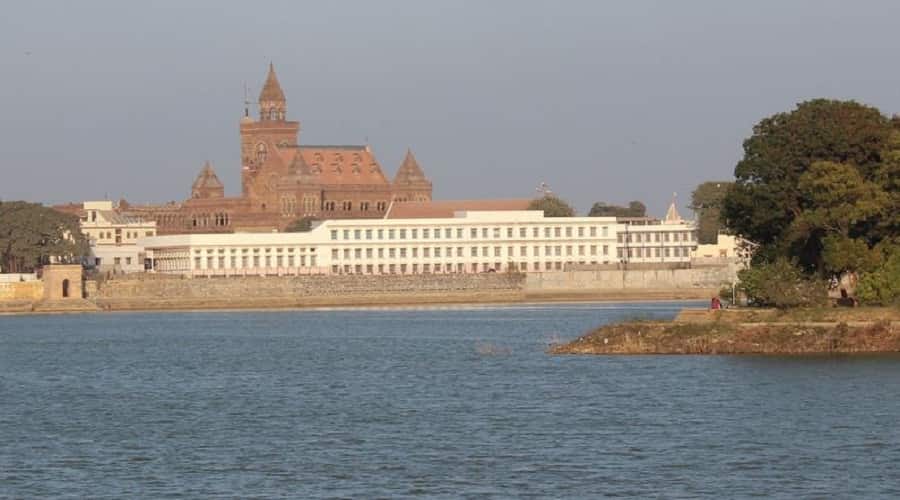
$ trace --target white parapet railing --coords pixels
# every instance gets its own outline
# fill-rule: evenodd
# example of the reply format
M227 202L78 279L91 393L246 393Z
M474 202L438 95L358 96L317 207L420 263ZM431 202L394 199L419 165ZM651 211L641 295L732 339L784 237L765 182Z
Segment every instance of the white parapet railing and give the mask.
M36 281L39 279L35 273L7 273L5 274L0 274L0 283L8 283L21 282Z

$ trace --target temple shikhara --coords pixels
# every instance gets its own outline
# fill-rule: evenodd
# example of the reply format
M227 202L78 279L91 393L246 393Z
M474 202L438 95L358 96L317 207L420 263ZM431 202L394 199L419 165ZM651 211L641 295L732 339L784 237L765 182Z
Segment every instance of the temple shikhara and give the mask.
M240 197L225 197L223 184L207 161L191 186L190 198L181 203L158 205L130 205L123 200L117 210L156 221L159 234L261 231L281 230L298 218L309 217L320 219L380 218L385 216L392 204L408 202L426 202L431 200L433 187L410 150L392 180L388 179L368 145L305 145L300 142L300 122L288 120L287 101L273 67L270 63L267 77L258 99L259 110L257 118L253 118L246 107L240 123L242 191Z

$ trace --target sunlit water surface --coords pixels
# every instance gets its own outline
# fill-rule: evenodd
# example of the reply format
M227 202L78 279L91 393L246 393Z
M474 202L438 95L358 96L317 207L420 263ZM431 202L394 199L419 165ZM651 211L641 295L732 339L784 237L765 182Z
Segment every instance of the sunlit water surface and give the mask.
M900 497L900 358L892 356L822 357L706 357L684 356L593 357L551 356L544 353L549 342L573 338L599 324L625 318L672 317L683 304L653 303L327 311L170 313L0 317L0 498L73 497L108 498L594 498L604 496L676 498L712 497L849 498Z

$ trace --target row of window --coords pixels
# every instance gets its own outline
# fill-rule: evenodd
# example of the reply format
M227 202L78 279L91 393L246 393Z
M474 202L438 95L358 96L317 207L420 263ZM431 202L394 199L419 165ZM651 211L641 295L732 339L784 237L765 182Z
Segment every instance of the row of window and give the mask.
M489 256L500 257L530 257L571 256L575 255L582 256L609 256L609 245L546 245L542 247L538 245L532 246L529 253L529 246L508 246L504 255L502 246L479 246L463 247L421 247L357 248L331 249L331 260L367 259L380 258L419 258L420 254L422 258L463 257L485 257Z
M269 247L261 248L257 247L255 248L232 248L228 249L228 253L233 254L239 253L238 250L243 254L253 253L257 254L261 252L268 254L273 252L273 247ZM284 252L289 253L294 253L296 249L300 253L305 253L308 249L305 247L300 247L295 249L295 247L274 247L275 254ZM207 248L205 251L206 254L226 254L226 248ZM200 254L205 253L200 249L194 249L194 254ZM314 247L309 247L309 252L314 253L317 249Z
M598 264L598 261L581 261L577 262L571 261L557 261L553 262L533 262L530 267L528 262L507 262L505 265L501 262L461 263L419 263L403 264L347 264L339 265L334 263L331 267L332 274L409 274L450 273L478 273L508 271L514 271L527 272L529 269L533 271L549 270L561 270L566 266L592 264Z
M182 226L185 222L185 216L178 214L160 214L156 216L156 221L158 226Z
M337 201L328 200L323 203L323 210L328 211L336 211L340 206L340 210L349 212L354 210L354 202L347 200L341 201L339 206ZM364 212L371 210L372 205L370 201L360 201L357 210ZM378 201L374 203L374 209L377 211L382 212L387 209L387 201Z
M230 225L230 215L227 213L221 212L223 213L205 214L192 214L191 219L193 227L224 227Z
M675 232L652 232L642 233L638 232L630 233L618 233L617 238L619 243L649 243L653 242L658 243L662 242L695 241L695 234L691 231L677 231Z
M267 112L263 110L260 111L261 118L262 120L281 121L285 120L285 112L274 107L270 107L269 111Z
M422 239L454 239L463 239L467 228L458 227L456 228L443 228L357 229L331 230L331 240L336 241L340 239L345 241L356 240L384 240L386 235L388 240L401 239L419 239L420 233ZM599 227L595 226L561 227L535 227L530 227L530 233L533 238L552 238L592 237L596 238L599 232L602 237L608 237L609 231L608 226ZM469 238L474 239L480 238L485 239L501 239L505 233L505 238L528 238L529 228L524 226L516 228L510 227L503 228L497 227L468 228Z
M693 247L668 247L660 248L656 247L654 248L628 248L627 252L622 248L617 248L617 257L621 260L626 255L630 258L647 258L690 257L690 252Z
M109 231L102 231L98 233L97 238L99 240L114 240L113 232ZM139 231L125 231L125 239L136 239L140 237ZM121 238L121 230L117 228L115 238L118 242ZM144 235L149 237L154 235L154 231L146 231Z
M297 267L316 267L317 263L316 255L302 255L296 256L290 255L266 255L262 256L258 255L224 256L212 256L202 257L198 256L194 257L194 269L247 269Z

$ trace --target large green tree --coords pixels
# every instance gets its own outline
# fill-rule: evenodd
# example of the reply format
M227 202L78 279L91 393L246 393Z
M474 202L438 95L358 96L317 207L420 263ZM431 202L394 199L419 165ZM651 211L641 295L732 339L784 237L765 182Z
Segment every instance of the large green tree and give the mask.
M795 110L765 118L754 127L753 135L744 142L744 156L735 169L736 182L726 195L722 208L724 221L730 230L760 245L758 259L772 261L778 256L794 258L805 271L827 271L823 256L827 235L839 244L838 237L863 238L869 248L881 237L870 231L877 211L867 207L856 213L848 212L855 217L849 225L833 228L828 225L837 214L848 213L846 208L833 203L833 196L849 195L856 203L872 194L870 182L878 183L879 178L891 177L892 170L884 165L890 147L892 130L891 121L874 108L854 102L819 99L800 103ZM850 182L842 195L835 183Z
M874 180L883 190L887 199L887 208L883 216L878 222L877 226L873 228L873 232L882 240L887 240L900 237L900 117L895 116L892 120L892 128L887 147L883 154L882 163L876 169L874 173Z
M558 197L551 195L547 195L533 200L528 204L528 210L543 210L545 217L572 217L575 213L574 209L566 202Z
M81 262L81 258L89 252L87 240L81 232L78 216L62 213L38 204L20 201L6 202L0 201L0 264L5 272L30 272L54 258L64 262Z
M698 240L700 244L715 244L717 240L717 235L723 228L721 217L721 211L725 196L734 183L722 181L709 181L700 184L692 193L692 199L690 207L697 215L698 223Z
M646 204L636 200L629 202L628 206L621 206L609 204L602 202L597 202L593 204L587 216L596 217L646 217Z
M812 163L810 168L799 177L798 188L802 201L802 209L794 218L785 235L786 240L794 248L815 249L810 262L816 269L834 274L863 271L873 268L879 264L879 253L869 248L878 236L871 234L871 229L884 214L888 207L888 196L876 182L865 180L856 166L825 161Z

